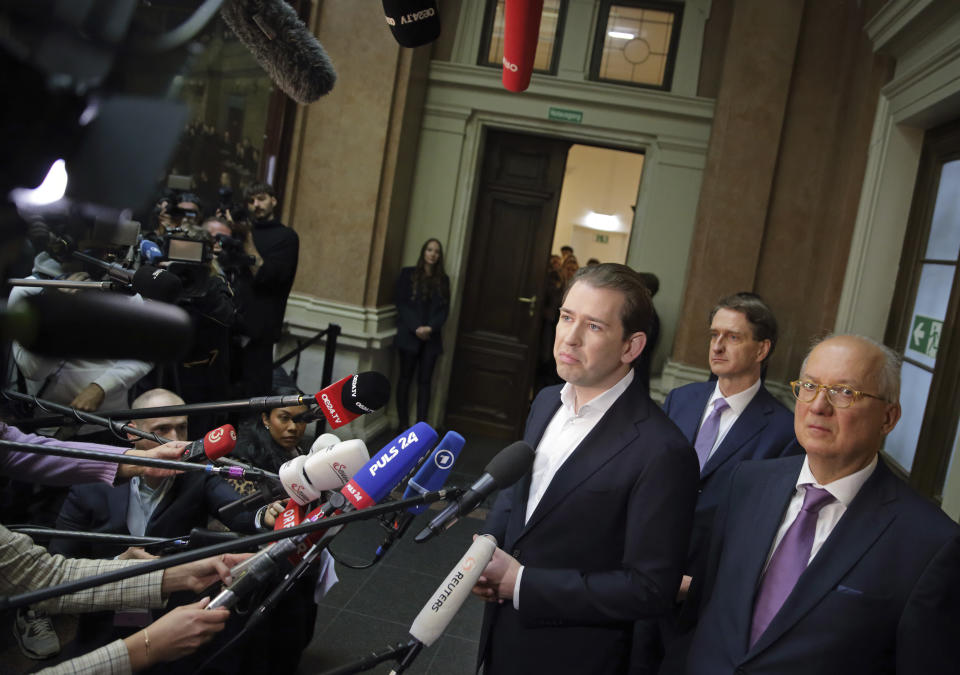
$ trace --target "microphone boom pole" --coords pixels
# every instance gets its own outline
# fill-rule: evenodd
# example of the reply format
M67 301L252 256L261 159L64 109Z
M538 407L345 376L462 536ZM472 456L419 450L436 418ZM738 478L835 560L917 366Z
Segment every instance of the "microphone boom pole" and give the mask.
M377 517L385 513L421 504L456 498L462 491L458 488L453 488L365 508L315 521L309 521L297 526L268 532L179 553L155 560L149 560L136 565L33 591L4 597L0 595L0 611L30 605L55 597L72 593L108 583L191 562L215 555L234 552L240 549L306 534L355 521Z
M0 440L0 447L39 454L76 458L123 464L131 464L178 471L198 471L240 479L267 479L279 481L279 476L256 468L246 468L234 466L221 467L208 464L200 464L135 455L121 454L92 450L68 448L50 445L42 445Z
M220 402L188 404L147 408L104 411L100 416L104 421L84 420L76 413L87 414L64 406L60 406L17 392L6 390L5 395L25 401L35 403L38 407L56 410L63 414L32 418L24 421L34 428L45 426L53 426L71 422L76 418L109 427L110 420L106 418L118 418L127 420L186 415L194 413L207 413L230 412L238 410L253 412L264 412L279 407L305 406L316 405L315 399L308 395L294 395L259 397L249 399Z

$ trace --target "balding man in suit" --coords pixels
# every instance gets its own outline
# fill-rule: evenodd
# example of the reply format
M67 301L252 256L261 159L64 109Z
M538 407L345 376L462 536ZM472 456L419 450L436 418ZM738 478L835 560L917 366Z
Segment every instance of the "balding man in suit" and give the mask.
M825 339L812 349L792 387L796 398L795 433L807 456L741 463L735 470L716 517L706 574L692 583L691 598L702 598L702 612L689 652L686 672L692 674L849 675L853 673L954 673L957 669L948 627L956 638L960 606L944 606L941 599L956 596L958 525L899 479L878 455L885 438L899 421L899 355L886 347L864 337L842 335Z

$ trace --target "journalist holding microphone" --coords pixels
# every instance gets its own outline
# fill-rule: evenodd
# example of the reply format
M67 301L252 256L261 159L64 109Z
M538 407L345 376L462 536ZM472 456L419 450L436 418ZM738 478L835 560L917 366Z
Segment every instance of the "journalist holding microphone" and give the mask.
M118 640L87 654L42 671L46 673L81 673L116 674L134 672L161 662L177 659L194 651L222 629L230 613L225 610L203 611L210 598L204 598L195 603L175 608L153 623L123 640ZM170 593L178 591L200 592L218 580L230 583L229 569L249 555L243 554L209 558L41 602L44 610L53 613L90 611L142 607L162 607ZM7 595L30 591L142 563L138 561L70 559L51 554L24 535L15 534L0 525L0 593Z

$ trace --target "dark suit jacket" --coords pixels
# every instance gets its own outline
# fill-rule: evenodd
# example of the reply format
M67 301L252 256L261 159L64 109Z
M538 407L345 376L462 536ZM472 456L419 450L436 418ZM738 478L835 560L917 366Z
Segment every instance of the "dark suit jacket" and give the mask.
M519 591L519 612L509 603L487 605L479 650L488 675L543 673L612 673L626 670L634 619L661 615L672 606L683 565L696 495L697 459L688 442L650 398L637 377L558 470L529 521L524 524L531 474L500 494L483 530L495 535L502 548L525 565ZM523 438L535 448L560 404L558 386L543 389L534 401Z
M768 461L743 463L734 471L729 494L717 515L710 552L709 572L702 580L706 604L691 645L686 672L697 675L730 673L792 675L830 675L957 672L955 657L933 663L896 665L899 656L917 652L916 641L926 639L913 628L929 624L925 605L949 575L943 574L946 561L955 560L956 539L960 528L939 509L911 490L880 461L762 636L752 648L748 646L754 596L770 548L792 493L803 460L799 456ZM956 625L957 605L943 612Z
M725 485L737 464L745 460L773 458L802 452L800 446L794 443L794 414L771 395L761 383L760 389L731 427L702 470L688 561L688 572L697 573L696 563L702 560L709 542L711 523ZM669 392L664 404L664 410L670 419L678 426L690 443L694 443L706 405L716 386L714 381L686 385Z
M206 527L210 517L217 517L217 509L241 497L228 482L219 477L198 472L190 472L178 475L153 513L145 531L145 536L174 537L188 535L193 527ZM126 521L131 489L128 484L113 486L102 483L74 485L67 496L57 520L57 528L98 533L129 534ZM50 548L51 552L61 553L70 557L102 558L115 556L127 548L72 540L52 540ZM223 521L230 529L246 533L255 533L254 510L246 510Z

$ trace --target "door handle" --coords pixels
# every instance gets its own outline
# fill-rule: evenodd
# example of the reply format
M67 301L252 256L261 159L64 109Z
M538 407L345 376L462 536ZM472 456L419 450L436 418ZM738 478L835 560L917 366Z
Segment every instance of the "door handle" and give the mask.
M529 316L532 317L535 315L535 311L537 299L537 295L535 294L530 297L518 297L517 300L521 302L527 303L529 306Z

